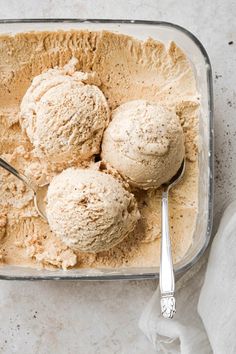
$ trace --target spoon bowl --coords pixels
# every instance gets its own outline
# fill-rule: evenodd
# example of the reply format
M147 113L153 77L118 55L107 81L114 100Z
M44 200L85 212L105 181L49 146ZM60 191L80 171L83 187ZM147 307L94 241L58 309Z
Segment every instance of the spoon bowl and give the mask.
M0 159L0 166L2 167L9 172L19 179L29 188L33 191L34 195L34 203L35 207L39 214L43 219L47 221L46 212L46 197L49 184L39 185L35 183L35 182L28 178L22 173L18 171L12 166L7 162L1 158Z
M175 175L167 182L162 185L163 189L167 191L168 191L172 188L178 184L183 177L185 172L186 166L186 161L184 158L179 169Z
M48 188L49 184L39 185L36 191L34 191L34 203L35 207L39 214L43 219L47 221L46 210L46 200Z

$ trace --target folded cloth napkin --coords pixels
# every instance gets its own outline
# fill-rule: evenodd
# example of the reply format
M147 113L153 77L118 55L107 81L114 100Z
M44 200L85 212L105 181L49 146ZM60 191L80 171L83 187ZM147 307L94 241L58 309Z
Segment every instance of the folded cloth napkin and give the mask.
M176 283L176 291L177 313L172 320L163 319L160 313L160 304L159 287L154 294L141 316L139 323L141 329L153 344L157 353L180 354L207 354L211 353L218 354L236 354L236 338L235 334L236 322L236 201L228 206L223 216L217 233L211 247L209 259L207 265L208 253Z

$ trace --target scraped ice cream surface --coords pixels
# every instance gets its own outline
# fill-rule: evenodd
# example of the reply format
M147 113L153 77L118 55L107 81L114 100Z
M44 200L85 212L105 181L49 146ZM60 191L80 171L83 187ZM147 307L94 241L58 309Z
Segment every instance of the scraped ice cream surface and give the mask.
M194 75L190 64L184 53L173 42L167 45L151 39L140 41L130 36L103 31L36 32L0 36L0 155L38 183L51 182L48 194L48 225L37 213L34 207L32 192L13 176L1 169L0 174L0 261L5 264L23 266L67 269L72 267L87 268L152 267L159 265L161 214L161 191L158 187L176 172L185 153L187 159L185 176L180 184L171 191L170 206L170 225L174 263L183 258L191 244L197 215L198 195L198 118L199 102ZM95 163L95 156L101 157L106 161Z
M116 109L113 113L112 120L105 132L102 145L102 157L126 178L132 185L143 189L156 188L169 181L177 172L184 157L184 135L179 118L174 111L170 111L161 105L155 104L151 104L144 100L134 100L123 104Z

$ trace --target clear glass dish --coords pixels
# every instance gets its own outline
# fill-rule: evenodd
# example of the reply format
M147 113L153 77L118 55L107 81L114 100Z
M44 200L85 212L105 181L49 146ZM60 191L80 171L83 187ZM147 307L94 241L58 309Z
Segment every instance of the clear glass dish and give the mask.
M207 53L202 45L194 35L185 29L172 23L148 21L118 20L70 19L46 19L42 20L0 20L0 34L25 32L39 30L62 30L79 29L100 30L105 29L131 35L140 39L144 40L150 37L161 41L165 43L173 40L184 50L191 62L195 73L198 90L201 96L200 129L200 136L201 146L199 154L199 210L192 244L185 256L179 263L175 264L175 269L178 274L191 267L202 255L208 244L211 235L213 208L213 108L212 75L211 66ZM59 270L52 271L3 265L0 268L0 279L19 280L104 280L127 279L147 279L158 278L159 274L158 267L146 268L93 269L72 269L67 271Z

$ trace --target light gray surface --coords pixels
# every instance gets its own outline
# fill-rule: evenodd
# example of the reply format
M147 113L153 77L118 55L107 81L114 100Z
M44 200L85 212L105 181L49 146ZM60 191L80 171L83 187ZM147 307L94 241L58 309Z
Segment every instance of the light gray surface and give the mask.
M60 283L46 282L39 283L9 282L1 281L0 286L0 353L52 353L111 354L115 353L128 354L154 353L152 348L137 327L137 321L145 303L152 294L156 284L152 281L105 283L78 283L64 282ZM145 1L135 0L64 1L36 0L0 0L0 18L41 18L45 17L112 18L126 18L156 20L162 20L176 23L185 27L194 33L203 43L209 54L213 67L215 98L215 112L216 172L215 225L225 204L236 197L236 164L233 160L236 152L236 93L235 89L236 79L235 69L236 65L236 2L232 0L199 1L189 0L180 1L168 0L162 2L154 0ZM227 43L234 40L232 46Z

